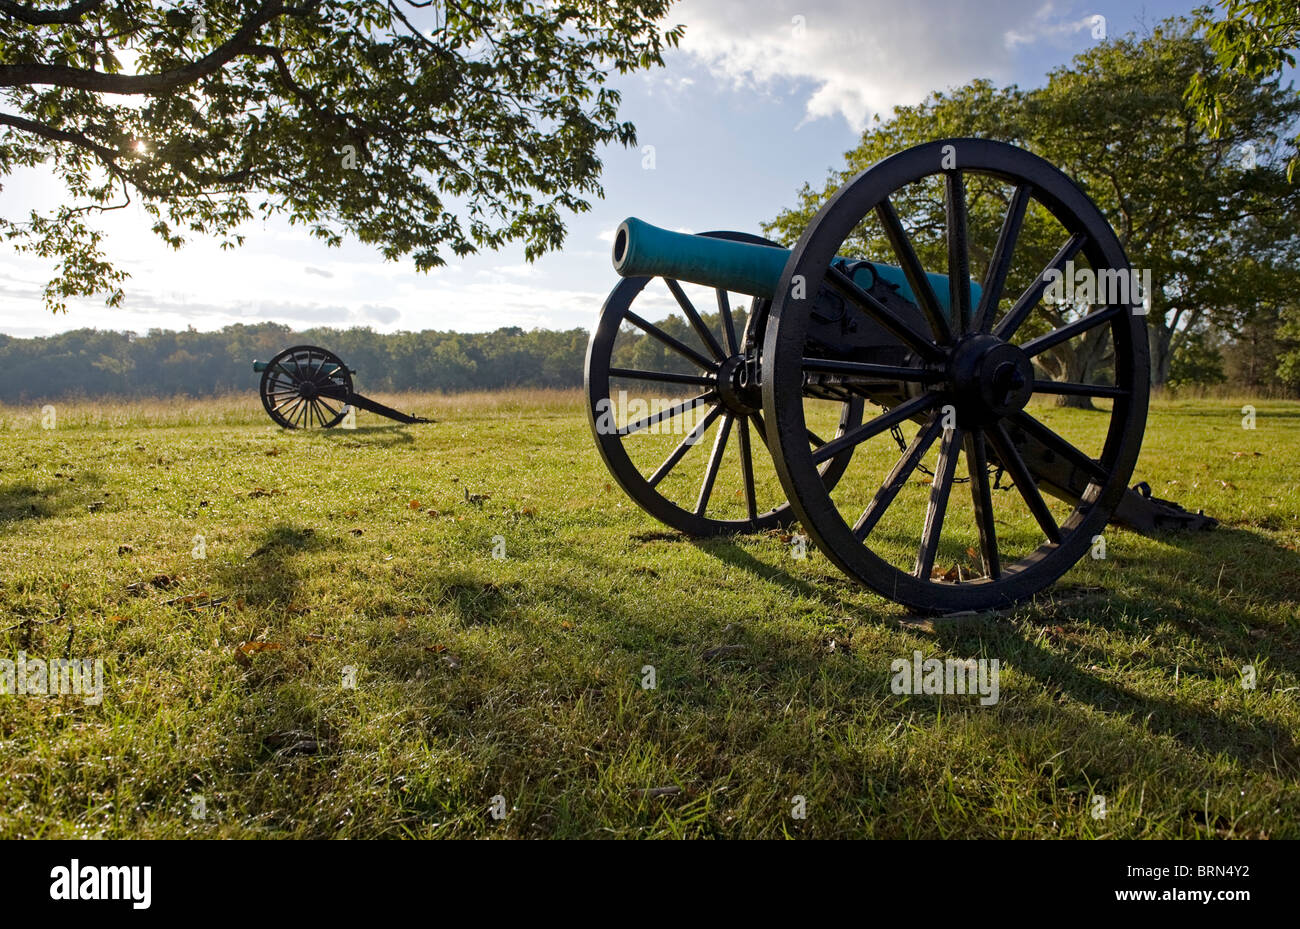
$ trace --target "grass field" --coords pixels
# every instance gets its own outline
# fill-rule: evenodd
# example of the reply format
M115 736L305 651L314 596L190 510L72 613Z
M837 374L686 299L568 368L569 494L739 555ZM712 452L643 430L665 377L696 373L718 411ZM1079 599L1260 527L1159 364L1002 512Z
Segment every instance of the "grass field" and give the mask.
M1160 495L1220 518L1215 532L1150 539L1110 529L1105 560L1086 559L1038 601L995 616L924 620L848 581L816 551L800 561L784 533L696 541L666 530L626 499L600 463L577 394L378 398L438 419L435 425L398 427L361 413L357 430L288 434L272 427L251 394L207 402L57 405L56 428L43 430L39 408L0 408L0 657L103 659L104 699L0 695L0 836L133 837L1300 837L1300 404L1257 400L1257 429L1242 429L1241 400L1154 403L1138 474ZM890 661L914 655L1000 660L1000 701L985 707L973 696L894 695ZM1097 413L1053 409L1052 422L1083 425ZM1243 687L1243 667L1254 668L1255 689Z

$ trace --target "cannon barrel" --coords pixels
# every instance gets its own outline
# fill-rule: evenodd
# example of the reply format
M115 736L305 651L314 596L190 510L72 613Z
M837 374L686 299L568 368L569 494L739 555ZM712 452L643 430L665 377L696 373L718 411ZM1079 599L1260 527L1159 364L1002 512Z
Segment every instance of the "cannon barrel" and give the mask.
M613 268L622 277L660 276L772 300L790 253L787 249L670 231L635 218L628 218L617 228L613 248ZM875 276L898 289L898 294L915 305L916 299L902 269L871 261ZM936 273L926 273L938 300L946 313L950 305L948 276ZM976 306L980 298L980 286L971 281L971 303ZM858 280L859 284L871 285L869 271L867 281ZM856 259L837 259L850 265Z

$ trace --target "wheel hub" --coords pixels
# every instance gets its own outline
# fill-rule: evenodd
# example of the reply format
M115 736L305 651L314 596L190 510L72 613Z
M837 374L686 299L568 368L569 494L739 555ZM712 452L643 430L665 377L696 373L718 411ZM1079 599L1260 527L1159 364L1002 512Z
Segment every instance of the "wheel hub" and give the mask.
M303 381L298 388L299 395L304 399L309 400L315 399L318 395L319 391L317 385L310 381Z
M988 422L1005 417L1023 408L1033 393L1033 362L1019 347L987 334L968 338L959 344L953 354L949 369L949 382L960 414L973 422Z
M717 390L722 403L729 411L738 415L746 416L758 412L762 407L761 389L755 384L751 384L746 376L746 357L742 354L737 354L725 360L721 365L717 373Z

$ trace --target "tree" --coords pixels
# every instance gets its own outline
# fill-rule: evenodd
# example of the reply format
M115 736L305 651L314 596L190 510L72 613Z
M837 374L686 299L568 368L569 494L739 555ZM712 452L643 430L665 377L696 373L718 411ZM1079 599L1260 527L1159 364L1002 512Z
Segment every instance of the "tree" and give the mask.
M1220 308L1245 304L1259 297L1260 278L1234 274L1237 263L1266 250L1295 265L1294 237L1300 210L1300 192L1286 182L1282 140L1293 134L1300 104L1274 80L1236 86L1222 99L1232 127L1215 139L1199 127L1197 114L1183 94L1193 73L1214 71L1216 59L1192 22L1177 18L1160 24L1145 39L1130 35L1100 43L1050 73L1045 86L1027 91L978 81L947 94L937 93L915 107L898 107L888 120L875 122L821 192L805 184L796 205L764 228L791 243L834 188L885 155L916 143L946 136L969 135L1008 141L1036 152L1077 180L1108 217L1135 268L1150 269L1153 283L1149 316L1153 385L1166 384L1174 354L1186 333L1195 332ZM928 268L945 268L942 192L937 185L896 198L894 203ZM972 274L982 277L1008 197L1006 186L982 179L970 184ZM1057 348L1043 364L1055 378L1086 379L1109 363L1100 328L1088 337ZM1041 212L1031 216L1017 245L1016 264L1037 272L1062 242ZM868 229L853 241L865 257L893 260L882 236ZM1057 326L1086 308L1044 306L1043 315ZM1256 158L1239 157L1248 144Z
M1295 66L1294 50L1300 42L1300 6L1290 0L1219 0L1225 18L1208 23L1207 35L1219 68L1213 72L1202 71L1193 75L1187 90L1188 98L1196 108L1202 125L1217 137L1232 118L1223 105L1224 98L1240 81L1256 81L1279 75L1285 66ZM1288 165L1288 179L1292 179L1300 158L1293 154ZM1208 17L1212 10L1207 7L1200 11L1203 17ZM1300 149L1300 135L1294 140Z
M659 26L672 0L444 0L198 0L155 4L136 0L62 0L58 3L0 0L0 179L19 167L49 164L68 194L54 213L0 218L0 233L20 249L57 261L58 275L45 287L46 305L60 311L69 297L106 293L109 305L121 304L126 273L111 263L89 218L139 198L159 237L175 248L193 234L219 237L223 248L242 244L241 222L281 214L333 246L349 233L393 260L410 254L421 271L444 264L446 250L457 256L521 241L529 261L563 243L564 212L589 210L588 195L600 195L598 148L607 143L635 144L635 127L618 119L619 92L606 86L608 75L661 65L664 45L677 45L683 29Z

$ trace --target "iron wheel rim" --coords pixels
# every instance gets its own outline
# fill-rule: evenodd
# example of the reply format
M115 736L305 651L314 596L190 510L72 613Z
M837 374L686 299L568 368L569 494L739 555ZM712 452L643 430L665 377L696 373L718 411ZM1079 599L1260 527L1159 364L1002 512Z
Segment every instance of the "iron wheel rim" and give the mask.
M821 551L844 572L884 596L924 612L943 612L1001 607L1024 600L1055 582L1083 556L1093 537L1104 529L1127 486L1139 453L1145 424L1149 381L1145 318L1130 304L1089 325L1109 326L1114 347L1116 388L1102 455L1096 460L1106 477L1090 481L1081 501L1059 525L1060 541L1047 540L1026 557L999 568L998 575L953 583L904 572L869 549L870 527L860 540L825 488L813 478L815 452L791 438L802 428L804 352L811 299L794 300L791 283L802 274L807 296L815 296L829 275L831 262L855 226L906 185L949 172L939 169L947 152L956 153L955 175L987 175L1027 190L1068 231L1088 237L1078 250L1096 268L1129 270L1128 258L1105 217L1070 178L1037 156L1012 146L987 140L959 139L927 143L886 158L849 181L825 203L796 245L782 275L764 338L763 409L772 428L773 459L793 510ZM995 307L986 323L993 332L999 322ZM938 348L939 334L933 327L928 334ZM951 250L953 216L948 217ZM893 472L877 485L883 490ZM927 545L922 529L921 552Z
M348 400L354 391L351 375L342 360L331 351L316 346L298 345L283 350L270 360L263 371L259 390L264 409L276 424L287 429L332 428L342 421L348 411Z
M795 518L784 498L769 509L759 512L755 503L745 519L721 519L708 516L706 510L688 509L659 491L655 473L645 474L626 450L623 435L602 429L600 403L611 399L611 380L622 370L611 365L616 337L637 298L653 277L623 278L606 299L588 346L585 368L588 421L604 463L622 490L644 510L666 525L696 537L763 531L787 525ZM708 432L727 427L740 437L742 460L749 457L751 484L754 456L768 448L762 412L756 410L752 417L719 411L713 419L731 421L731 426L716 426L712 421L704 430L698 444L708 441ZM725 353L730 347L742 351L756 345L767 315L768 301L756 298L751 305L743 337L736 342L738 333L724 331L713 343ZM706 418L724 408L717 397L716 370L721 360L715 352L708 368L696 361L698 397L711 393L716 396L699 404L708 407ZM862 402L844 403L836 436L855 425L862 413ZM766 246L776 245L772 241L745 233L718 231L701 235ZM833 485L851 458L851 452L821 468L822 479ZM632 324L652 338L655 334L640 324L640 318ZM758 441L746 440L743 436L757 436ZM712 500L712 487L704 496ZM682 307L689 320L692 311ZM737 344L723 346L729 339Z

